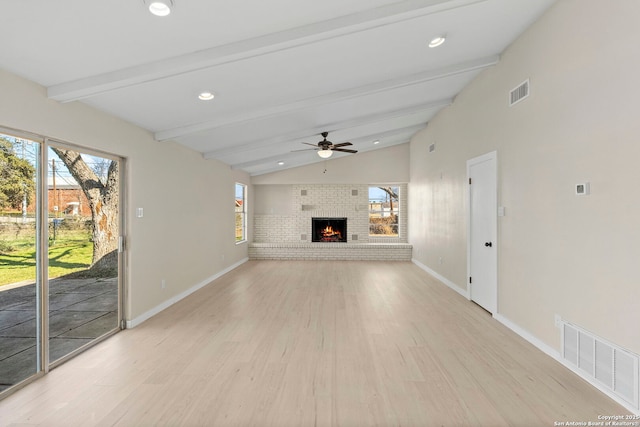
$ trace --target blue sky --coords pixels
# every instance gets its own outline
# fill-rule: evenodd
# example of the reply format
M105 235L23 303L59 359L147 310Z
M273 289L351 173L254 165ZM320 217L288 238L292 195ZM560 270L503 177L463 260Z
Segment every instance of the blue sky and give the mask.
M386 201L388 197L388 196L386 192L377 187L369 187L369 201ZM391 187L394 188L397 193L398 187Z
M24 139L11 137L0 133L0 137L4 138L13 143L15 152L19 157L27 159L31 164L36 165L37 150L41 144ZM64 164L50 147L48 153L48 161L49 175L51 175L51 160L56 159L56 175L66 177L70 177L71 175ZM103 159L100 157L93 156L83 153L82 156L83 160L94 170L93 166L100 163Z

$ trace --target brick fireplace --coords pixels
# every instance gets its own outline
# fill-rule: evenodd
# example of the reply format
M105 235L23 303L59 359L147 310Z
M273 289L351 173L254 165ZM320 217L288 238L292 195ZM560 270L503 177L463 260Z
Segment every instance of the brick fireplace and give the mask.
M402 225L398 237L377 237L369 235L369 224L368 185L356 184L295 184L290 186L286 199L282 196L272 204L280 206L290 205L284 209L280 208L278 213L270 214L271 207L253 216L253 242L249 244L249 259L320 259L343 260L390 260L411 261L412 246L407 243L406 224L406 216L407 208L406 197L401 199L400 214L400 221ZM330 225L333 231L328 232L332 239L318 241L313 226L313 219L333 220L340 219L345 221L344 230L337 226L342 240L336 240L336 223L326 224L323 229ZM406 191L407 185L401 185L401 191ZM255 191L261 191L257 185Z

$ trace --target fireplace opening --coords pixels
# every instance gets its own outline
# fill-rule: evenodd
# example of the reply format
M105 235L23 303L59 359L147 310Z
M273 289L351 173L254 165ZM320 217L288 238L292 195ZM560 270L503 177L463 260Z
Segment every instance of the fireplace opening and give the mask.
M347 218L312 218L312 242L347 242Z

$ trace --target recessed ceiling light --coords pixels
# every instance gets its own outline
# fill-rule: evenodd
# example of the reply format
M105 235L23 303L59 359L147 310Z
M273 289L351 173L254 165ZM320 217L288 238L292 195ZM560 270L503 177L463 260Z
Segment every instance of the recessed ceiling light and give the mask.
M431 40L428 46L431 48L433 48L437 47L441 45L445 42L446 38L447 37L443 35L434 38Z
M215 95L214 93L208 91L204 91L199 94L198 97L200 100L207 101L214 99Z
M374 142L373 140L373 144L376 145L380 143L380 141L379 140L375 140Z
M148 5L149 11L154 15L163 17L168 15L171 13L171 9L174 5L173 0L145 0L145 4Z
M281 166L285 164L283 161L279 161L279 162L276 163Z

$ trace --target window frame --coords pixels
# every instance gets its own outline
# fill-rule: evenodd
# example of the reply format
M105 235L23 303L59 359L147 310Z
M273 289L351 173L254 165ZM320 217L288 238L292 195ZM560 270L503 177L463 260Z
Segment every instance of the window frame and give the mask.
M401 220L402 186L398 184L369 184L367 188L368 192L367 194L368 200L368 234L369 238L396 239L400 238L401 234ZM395 201L395 204L393 212L397 221L395 224L396 232L395 234L372 234L371 229L372 224L371 219L372 218L371 213L379 213L382 218L385 209L381 206L379 210L372 210L373 203L369 195L372 188L380 189L382 187L389 187L395 189L398 197Z
M247 241L247 197L248 185L236 181L234 188L235 208L234 226L235 228L235 243L240 244ZM238 224L238 215L240 215L240 224ZM241 195L237 194L239 189L241 189ZM239 237L238 230L242 230ZM242 201L238 207L238 201Z

